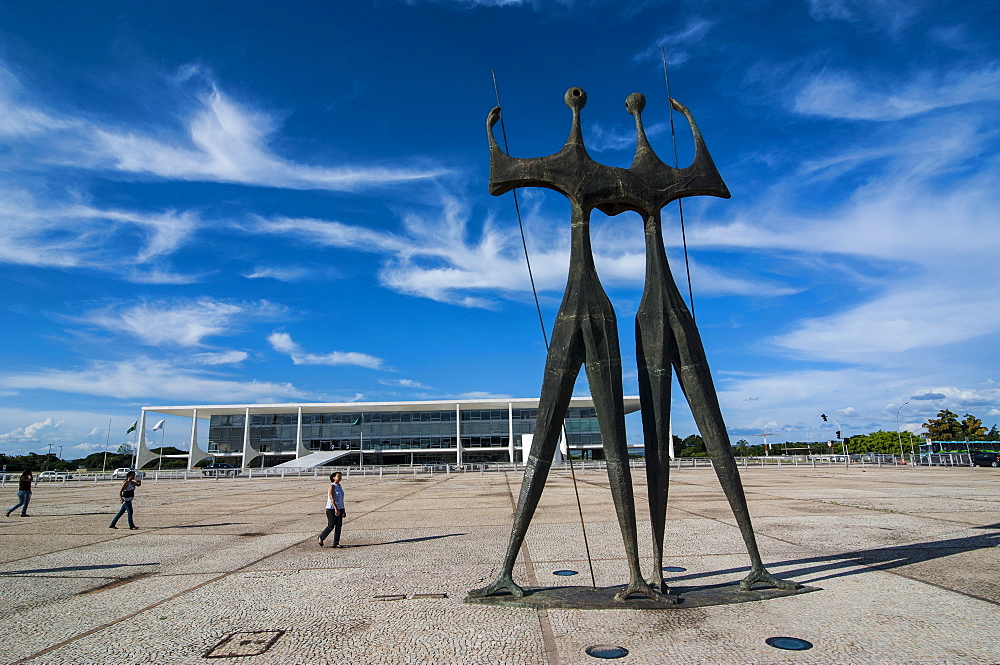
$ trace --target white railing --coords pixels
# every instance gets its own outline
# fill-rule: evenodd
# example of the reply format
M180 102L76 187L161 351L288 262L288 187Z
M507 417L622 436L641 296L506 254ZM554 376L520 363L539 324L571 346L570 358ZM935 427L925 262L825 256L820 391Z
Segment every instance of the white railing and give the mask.
M143 481L156 483L162 480L250 481L264 479L323 479L338 470L347 478L354 477L386 479L429 477L476 474L483 476L508 472L523 472L524 466L519 463L478 463L460 464L431 463L424 464L389 466L327 466L308 469L248 468L214 471L197 468L192 470L179 469L146 470ZM830 454L818 455L748 457L736 457L737 465L745 469L820 468L894 467L903 468L918 468L922 466L970 466L969 454L945 453L918 456L910 455L904 456L870 453L843 455ZM35 480L44 485L79 486L85 483L121 483L123 478L113 478L112 473L72 472L51 480ZM711 469L714 465L709 457L671 459L671 467L678 470L691 469ZM575 472L604 471L607 464L604 460L578 460L572 460ZM16 482L20 473L0 473L0 487L5 487L8 482ZM569 472L569 462L563 461L552 464L555 471ZM645 468L644 458L630 458L629 465L633 468Z

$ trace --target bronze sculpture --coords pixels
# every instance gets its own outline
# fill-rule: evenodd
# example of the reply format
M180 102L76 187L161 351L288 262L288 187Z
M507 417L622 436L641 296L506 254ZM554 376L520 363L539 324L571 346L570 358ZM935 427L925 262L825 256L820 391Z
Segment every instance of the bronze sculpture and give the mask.
M585 365L601 430L611 489L629 565L630 582L614 599L620 601L637 592L665 603L674 602L662 580L662 550L665 525L669 463L667 449L671 372L674 366L751 556L751 572L739 585L745 590L758 581L793 590L797 585L777 579L764 569L756 543L745 499L698 331L669 271L662 238L660 208L681 197L706 195L729 198L730 194L710 156L690 111L671 98L670 103L689 120L697 150L692 165L684 169L671 168L659 160L647 141L640 116L646 100L640 93L629 95L625 106L635 119L637 135L636 155L629 169L604 166L592 160L585 150L580 124L580 112L587 100L584 91L574 86L563 97L573 115L570 135L561 151L544 158L513 159L499 148L492 129L499 120L500 107L492 109L487 120L491 160L490 193L497 196L518 187L543 187L559 191L570 200L572 215L570 267L566 289L555 323L541 391L536 429L523 479L508 548L499 577L490 586L470 592L473 597L489 596L505 589L518 598L524 591L512 580L512 570L550 469L564 416L581 365ZM643 297L636 318L637 359L656 572L647 584L639 570L635 512L625 438L620 351L615 314L595 272L588 222L594 207L610 216L633 210L645 220L646 276Z

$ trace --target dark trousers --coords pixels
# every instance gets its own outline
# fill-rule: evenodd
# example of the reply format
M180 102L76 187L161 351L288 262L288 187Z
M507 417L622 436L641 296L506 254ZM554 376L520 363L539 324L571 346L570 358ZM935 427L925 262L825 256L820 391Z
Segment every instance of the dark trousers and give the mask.
M320 540L325 541L330 532L334 531L334 545L338 545L339 543L344 512L344 510L340 510L340 515L335 514L335 509L326 509L328 524L324 531L320 535Z
M133 507L131 501L123 501L120 510L110 524L114 527L123 514L127 512L127 517L130 528L136 527L133 521Z

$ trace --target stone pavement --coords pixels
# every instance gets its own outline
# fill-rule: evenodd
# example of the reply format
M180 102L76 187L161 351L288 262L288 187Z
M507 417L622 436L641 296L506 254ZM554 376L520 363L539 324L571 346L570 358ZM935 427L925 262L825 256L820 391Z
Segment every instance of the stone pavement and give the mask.
M324 525L324 479L147 481L136 493L137 531L106 528L117 507L117 484L38 485L28 518L0 518L1 663L244 663L258 665L305 663L598 663L583 651L592 644L623 645L629 652L619 663L1000 663L1000 472L989 468L793 468L744 470L743 477L763 557L773 573L822 590L797 596L739 605L658 610L543 610L463 605L466 590L491 582L503 554L520 479L517 473L348 478L344 549L318 548L315 535ZM681 587L735 582L746 573L747 556L731 513L710 468L673 471L665 564L686 570L667 574ZM585 585L590 582L572 485L567 473L552 474L514 577L528 586ZM598 586L626 582L621 540L603 471L577 472ZM640 550L649 552L643 471L633 471L640 524ZM815 645L808 651L781 651L764 643L771 636L795 636ZM0 497L13 506L16 487L6 486ZM240 636L220 645L228 635L246 631L283 631ZM557 569L579 570L576 577L554 577Z

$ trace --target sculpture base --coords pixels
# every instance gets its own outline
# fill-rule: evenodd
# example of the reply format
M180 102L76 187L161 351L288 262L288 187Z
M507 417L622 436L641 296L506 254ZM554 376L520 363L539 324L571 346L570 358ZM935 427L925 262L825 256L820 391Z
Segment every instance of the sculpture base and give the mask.
M464 601L468 604L494 606L517 607L537 609L609 609L680 610L691 608L761 601L819 591L817 587L804 586L795 590L784 590L771 587L740 591L738 583L705 587L671 587L671 596L679 596L679 602L672 604L662 604L640 595L634 595L622 602L614 600L615 594L622 590L622 586L592 588L576 586L538 588L524 587L524 597L518 599L508 593L480 598L467 596Z

